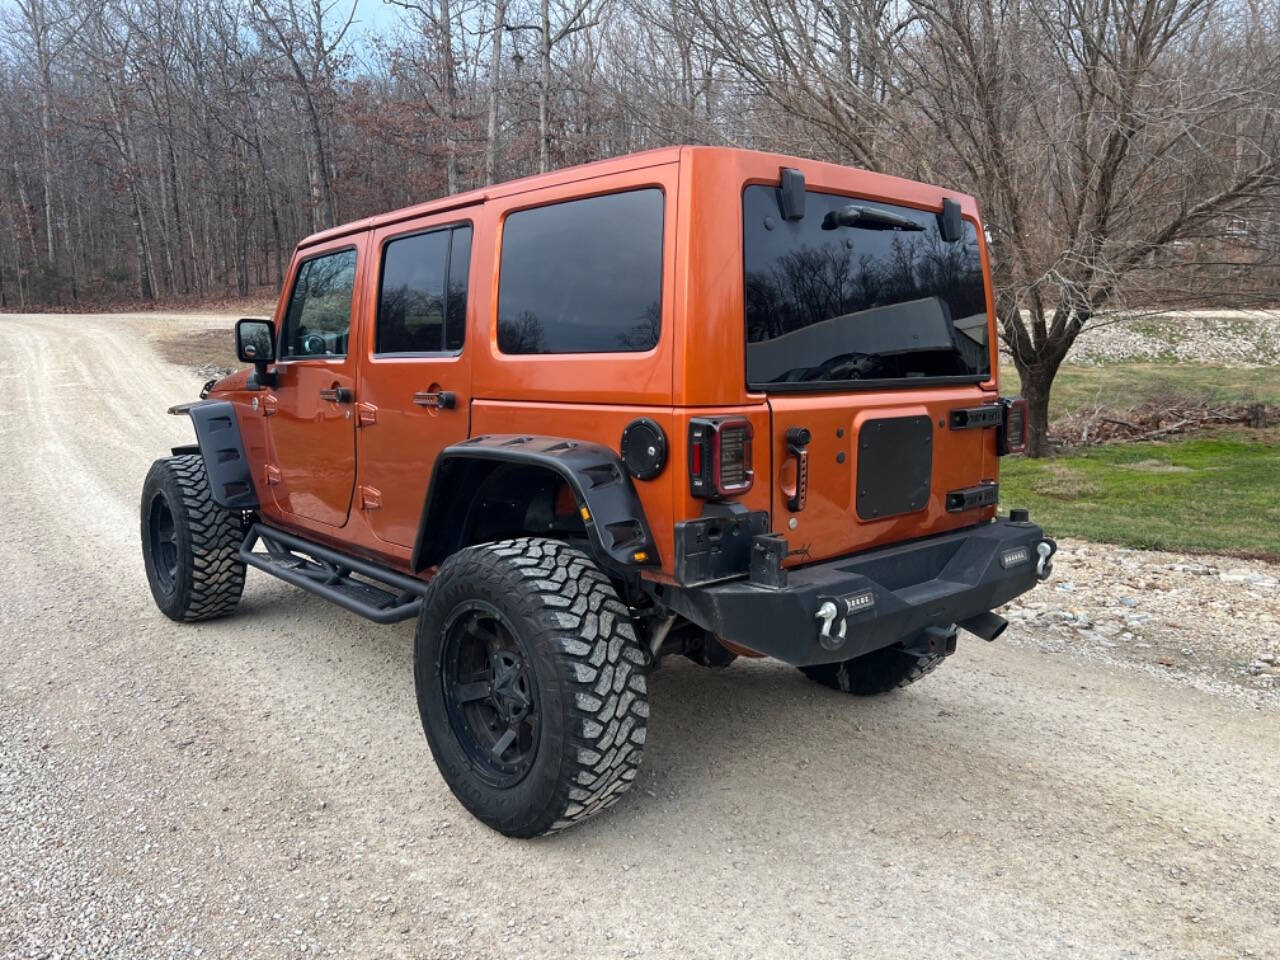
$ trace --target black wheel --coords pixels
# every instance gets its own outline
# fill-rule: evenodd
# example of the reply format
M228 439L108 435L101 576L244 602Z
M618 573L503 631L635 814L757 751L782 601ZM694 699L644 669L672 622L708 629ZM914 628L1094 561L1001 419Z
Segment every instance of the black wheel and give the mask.
M237 604L243 591L245 568L237 553L245 535L241 515L218 506L213 500L203 459L198 455L184 455L155 460L144 482L140 508L141 539L147 577L156 604L165 615L176 621L196 621L214 618L230 612Z
M812 680L837 690L856 695L874 695L888 692L915 682L938 667L945 658L942 654L919 655L908 653L898 646L890 646L841 662L799 667L801 671Z
M526 538L471 547L449 557L433 580L417 625L414 663L417 698L424 731L441 774L460 801L476 817L507 836L531 837L565 828L613 804L634 780L642 757L648 711L643 651L637 640L627 611L608 579L583 552L558 541Z

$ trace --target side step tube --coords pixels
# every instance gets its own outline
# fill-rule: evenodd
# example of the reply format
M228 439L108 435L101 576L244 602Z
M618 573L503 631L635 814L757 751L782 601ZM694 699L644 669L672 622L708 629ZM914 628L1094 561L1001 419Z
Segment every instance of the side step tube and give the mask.
M253 524L238 553L245 563L326 599L350 611L377 623L386 624L410 619L418 615L428 586L425 582L262 524ZM267 550L266 554L253 551L259 539ZM367 579L355 579L353 572Z

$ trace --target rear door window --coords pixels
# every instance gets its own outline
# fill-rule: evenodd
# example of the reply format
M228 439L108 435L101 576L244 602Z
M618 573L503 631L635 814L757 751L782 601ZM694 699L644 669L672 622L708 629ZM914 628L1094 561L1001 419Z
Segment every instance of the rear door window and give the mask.
M375 352L380 355L456 352L462 349L465 335L466 302L471 233L470 226L459 226L392 239L384 246L376 327Z
M655 187L553 204L512 213L506 218L502 238L498 307L498 346L505 354L530 354L646 351L656 346L660 332L663 228L663 192Z
M743 193L747 382L751 387L777 389L927 378L984 380L990 373L986 291L975 225L965 219L961 239L948 243L942 239L936 213L813 191L807 192L803 219L787 221L779 213L776 187L750 186Z
M346 356L349 336L357 257L355 249L345 249L308 259L299 266L285 319L281 352L282 358L324 357L329 358Z

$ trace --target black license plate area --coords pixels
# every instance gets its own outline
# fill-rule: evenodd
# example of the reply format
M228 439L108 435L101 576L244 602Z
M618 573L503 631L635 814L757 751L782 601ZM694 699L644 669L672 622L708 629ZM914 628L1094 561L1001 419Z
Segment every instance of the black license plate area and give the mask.
M929 415L868 420L860 427L858 439L856 510L860 520L873 520L919 511L927 506L930 496L933 447L933 421Z

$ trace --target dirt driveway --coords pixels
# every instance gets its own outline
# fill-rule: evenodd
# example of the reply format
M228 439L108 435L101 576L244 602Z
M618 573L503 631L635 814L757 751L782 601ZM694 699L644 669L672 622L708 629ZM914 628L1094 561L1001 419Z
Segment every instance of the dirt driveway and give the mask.
M674 662L653 675L646 763L632 793L609 813L556 837L530 843L504 839L466 816L435 772L417 721L411 678L411 623L381 629L254 572L234 618L179 628L155 611L146 588L137 540L137 494L150 460L190 437L190 426L163 409L195 395L198 379L154 355L145 336L162 318L0 316L0 448L7 522L0 553L0 954L9 957L488 957L1107 958L1280 957L1280 707L1272 689L1198 683L1076 648L1079 628L1030 611L996 644L962 640L960 653L924 682L895 696L858 701L815 686L782 664L738 662L722 673ZM1075 598L1108 587L1071 573ZM1047 589L1040 598L1056 610L1065 595ZM1220 591L1263 588L1224 579ZM164 321L207 327L207 317ZM1192 622L1183 643L1201 642Z

